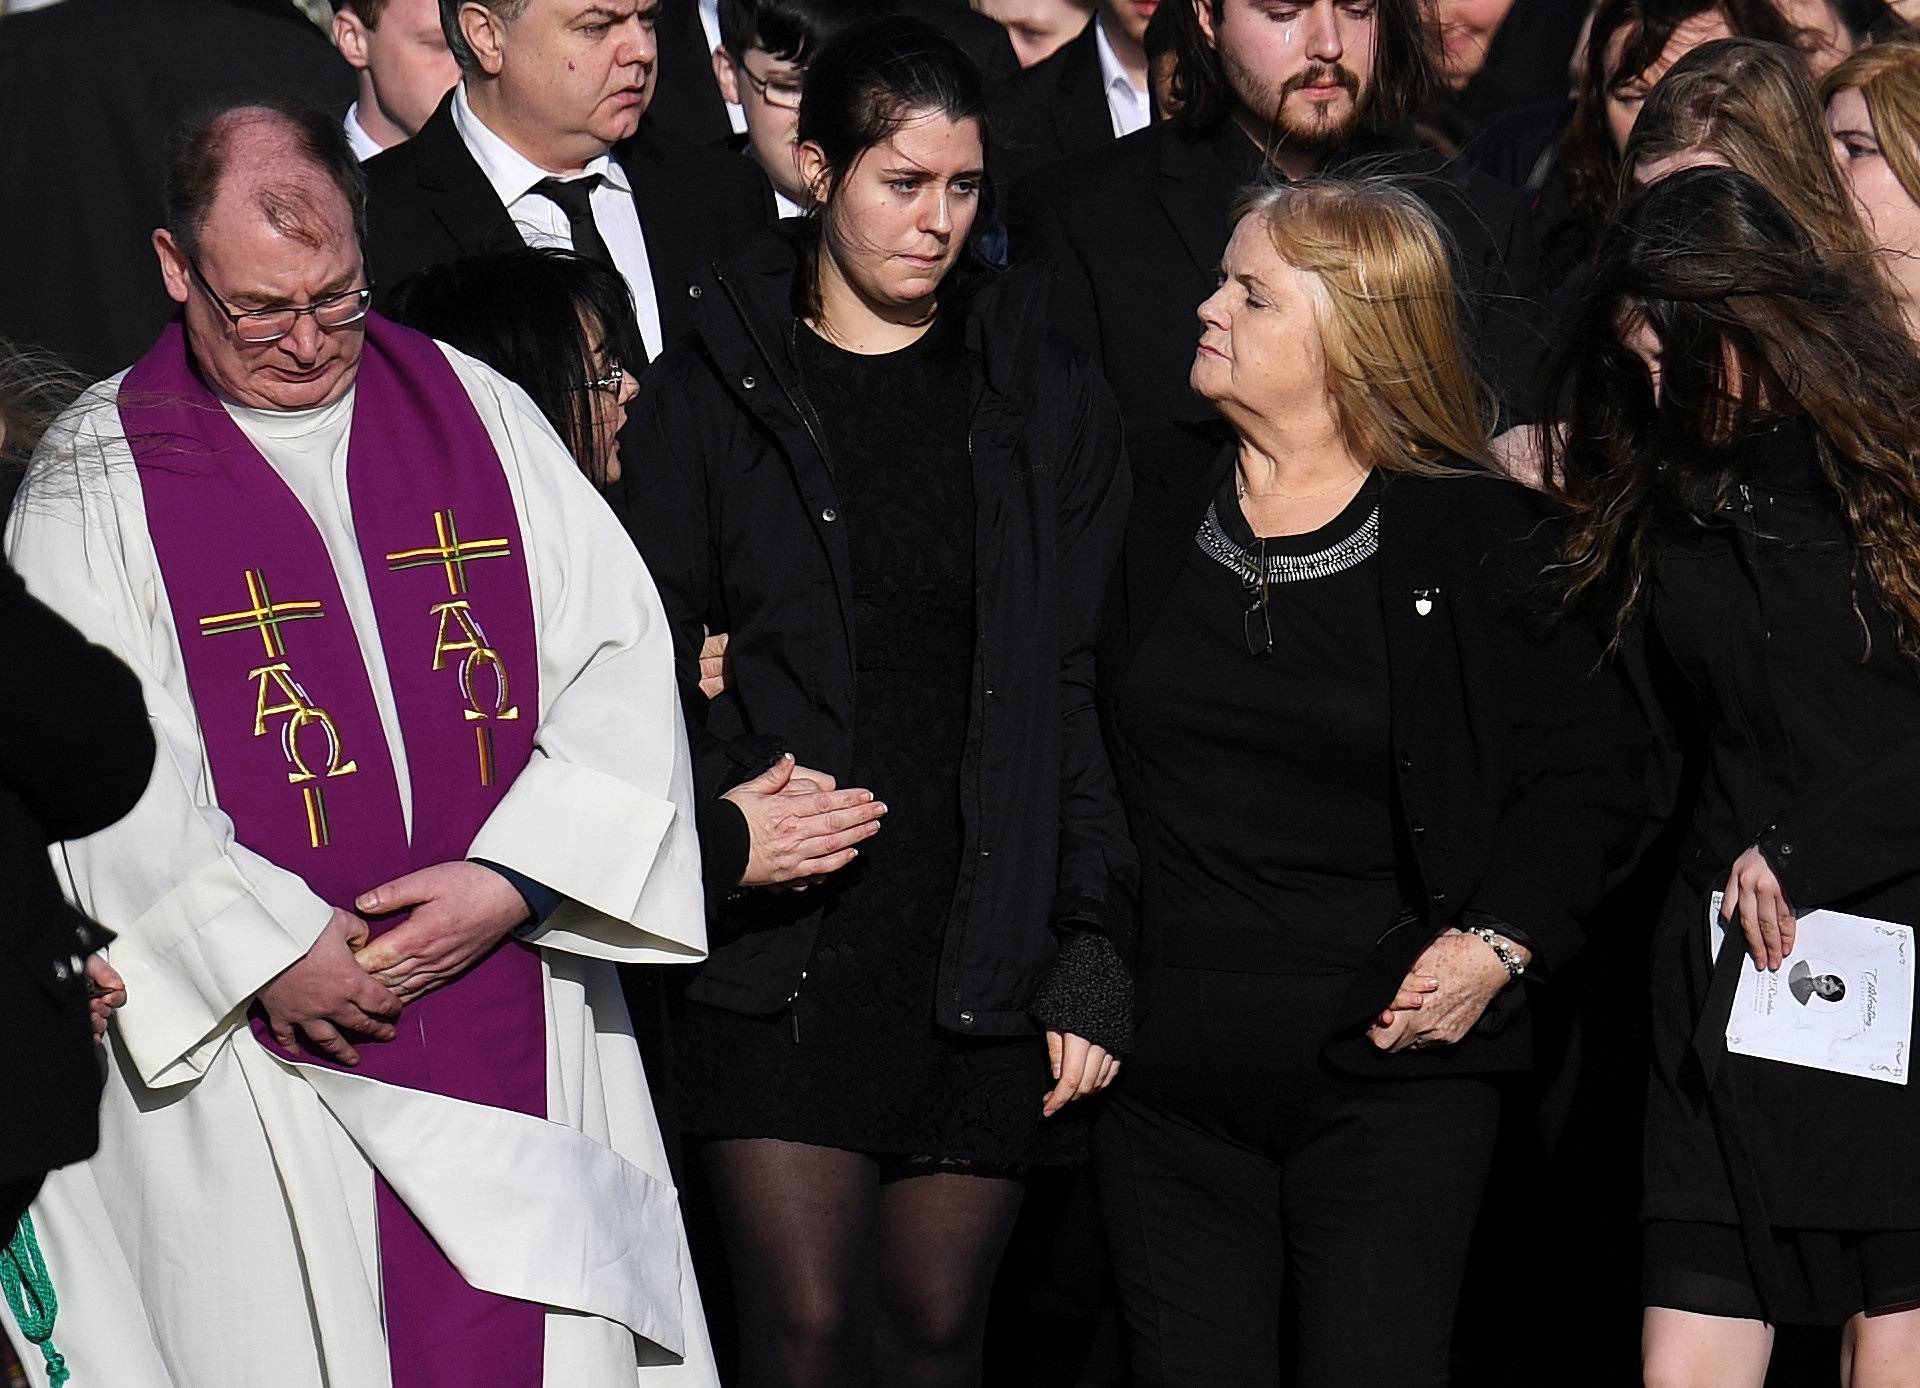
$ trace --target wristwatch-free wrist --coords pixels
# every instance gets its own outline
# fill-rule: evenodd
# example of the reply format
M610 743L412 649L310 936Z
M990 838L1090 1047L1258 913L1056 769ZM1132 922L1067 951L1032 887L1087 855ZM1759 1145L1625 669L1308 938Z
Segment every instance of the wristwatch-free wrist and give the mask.
M1470 926L1464 928L1464 933L1479 939L1491 949L1506 970L1510 984L1520 981L1526 973L1527 964L1522 962L1511 941L1487 926Z

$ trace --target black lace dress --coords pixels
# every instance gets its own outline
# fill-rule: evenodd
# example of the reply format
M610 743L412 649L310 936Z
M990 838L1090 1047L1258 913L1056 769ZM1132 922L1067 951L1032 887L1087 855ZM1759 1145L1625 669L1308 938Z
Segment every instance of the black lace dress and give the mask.
M848 868L812 890L832 893L801 987L785 1012L761 1019L686 1002L681 1041L684 1127L691 1136L780 1138L891 1157L1009 1168L1075 1156L1079 1123L1039 1117L1050 1079L1041 1038L968 1038L943 1032L934 1021L936 975L962 856L961 772L974 661L974 504L968 443L970 378L957 329L938 324L913 345L888 355L862 355L838 349L802 327L797 340L801 379L820 421L851 553L857 714L849 785L867 786L890 808L881 830Z

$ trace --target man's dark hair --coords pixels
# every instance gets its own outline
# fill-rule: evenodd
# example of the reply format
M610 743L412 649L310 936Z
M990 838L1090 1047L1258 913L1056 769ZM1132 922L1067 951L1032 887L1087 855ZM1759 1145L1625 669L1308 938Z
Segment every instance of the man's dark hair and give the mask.
M330 0L333 11L336 15L344 10L352 10L359 18L368 30L377 30L388 0Z
M1420 0L1376 0L1376 38L1374 60L1364 118L1375 124L1391 124L1427 107L1440 88L1435 54L1437 34ZM1209 43L1197 21L1177 27L1170 46L1175 54L1175 92L1181 103L1176 118L1195 132L1211 131L1232 117L1239 99L1230 85L1216 43ZM1203 0L1210 5L1216 35L1229 0ZM1172 0L1161 9L1179 8L1185 0Z
M719 26L722 45L737 63L751 49L758 48L783 61L806 66L818 50L855 20L891 12L894 6L881 0L719 0Z
M598 331L605 357L631 371L647 360L630 292L621 273L601 262L563 250L522 248L470 258L426 269L406 279L395 289L390 316L478 358L521 387L568 445L583 472L599 484L591 392L583 387L599 373L590 350L589 324Z
M362 170L348 143L340 119L320 109L291 102L268 101L217 107L184 121L171 140L164 192L164 221L167 229L189 257L199 255L199 236L227 168L234 140L252 127L274 126L291 139L299 166L282 168L277 179L262 184L255 194L258 207L276 231L315 246L320 244L314 224L319 214L312 175L319 174L335 186L349 206L356 243L365 245L367 188Z
M444 37L463 76L477 76L483 72L477 57L466 40L459 24L459 11L466 0L439 0L440 21ZM476 0L504 20L518 19L526 10L529 0Z

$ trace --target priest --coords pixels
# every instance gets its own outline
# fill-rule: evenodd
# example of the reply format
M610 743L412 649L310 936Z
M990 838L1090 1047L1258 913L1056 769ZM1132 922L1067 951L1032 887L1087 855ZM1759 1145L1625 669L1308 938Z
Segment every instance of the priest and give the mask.
M43 443L13 519L9 552L35 592L140 673L160 749L155 773L129 818L58 853L76 903L119 933L110 956L128 991L112 1035L99 1155L52 1177L31 1213L58 1310L47 1349L80 1383L129 1388L627 1388L717 1382L676 1200L613 966L618 961L693 962L705 946L689 769L668 632L650 576L563 446L520 391L470 358L367 313L363 182L336 120L290 109L246 106L207 117L177 141L157 259L179 316L136 366L92 390Z

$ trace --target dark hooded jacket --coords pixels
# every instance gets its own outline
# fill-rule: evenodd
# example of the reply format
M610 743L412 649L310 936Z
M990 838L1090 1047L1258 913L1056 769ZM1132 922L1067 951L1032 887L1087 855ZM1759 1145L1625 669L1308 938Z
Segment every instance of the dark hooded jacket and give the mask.
M1087 358L1050 329L1045 277L991 270L968 259L948 277L941 311L962 314L972 404L968 440L975 496L975 632L968 728L960 774L963 815L962 870L948 914L937 982L936 1021L964 1035L1015 1035L1032 1030L1033 1015L1108 1044L1124 1040L1125 977L1118 953L1132 909L1136 861L1103 745L1093 694L1093 651L1106 581L1116 556L1131 494L1116 404ZM627 477L630 523L672 620L699 795L706 801L764 770L781 751L844 780L851 764L856 719L850 555L831 463L796 371L795 265L811 244L805 225L790 222L691 287L696 327L652 367L634 411L638 444ZM796 992L834 888L831 878L808 892L735 892L715 906L710 956L687 988L692 999L754 1015L775 1015ZM697 654L705 631L730 633L730 687L711 702L698 691ZM1078 964L1069 985L1055 960Z

